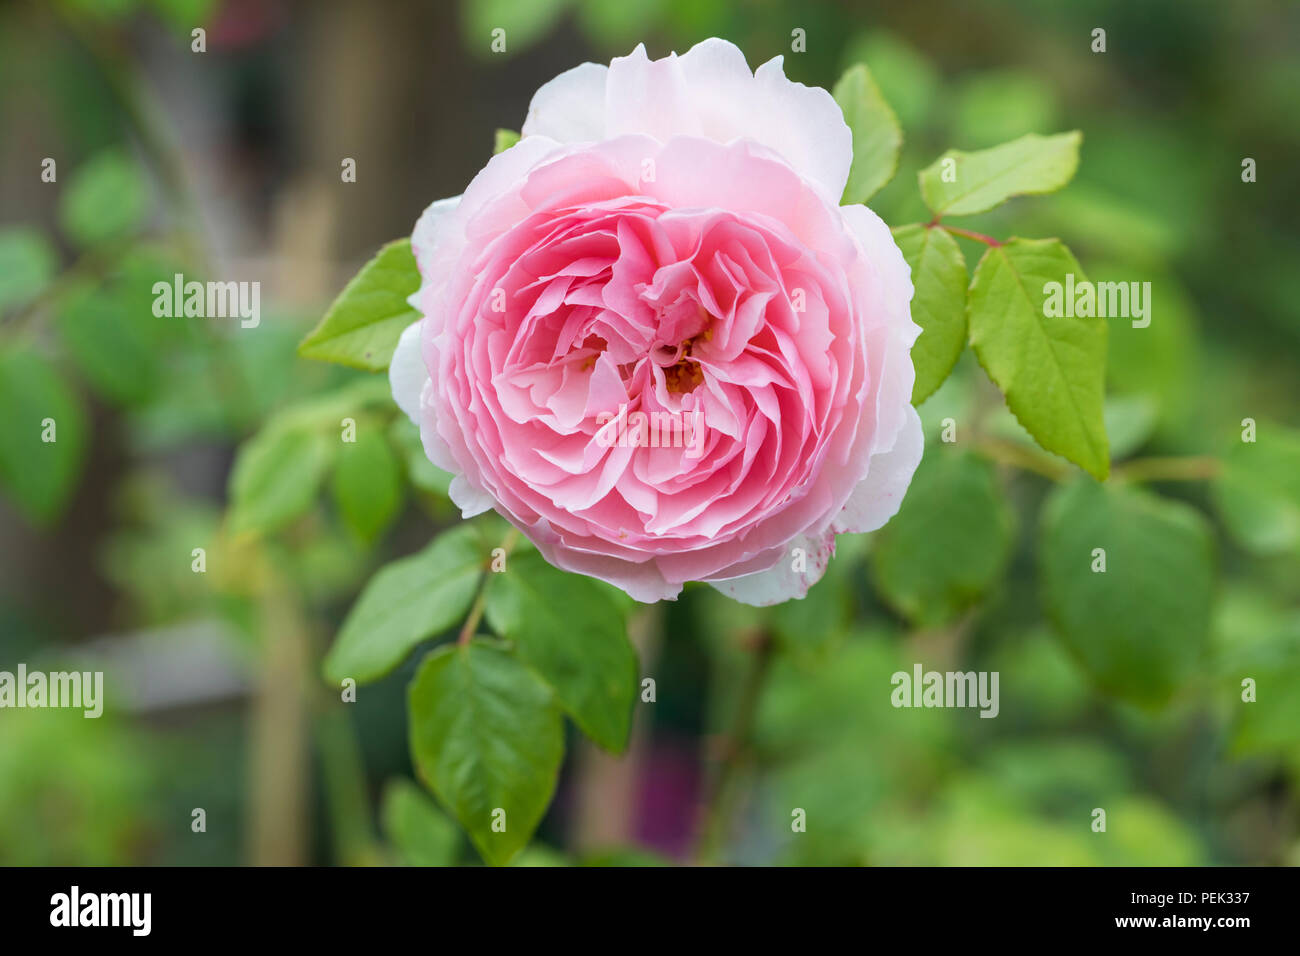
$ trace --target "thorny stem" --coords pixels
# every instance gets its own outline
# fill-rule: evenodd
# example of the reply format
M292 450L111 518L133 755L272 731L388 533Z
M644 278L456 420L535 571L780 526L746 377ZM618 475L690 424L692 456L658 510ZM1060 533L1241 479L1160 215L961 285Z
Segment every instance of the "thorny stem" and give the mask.
M485 577L480 583L474 603L464 624L458 636L458 645L466 645L474 635L485 611L487 589ZM517 528L512 528L503 539L500 546L507 557L519 541L520 533Z
M696 862L707 864L716 862L723 847L734 804L734 778L745 761L762 690L770 669L775 643L770 634L761 632L753 636L749 645L752 655L749 671L742 686L730 729L717 742L717 761L710 776L707 780L701 805L703 820Z

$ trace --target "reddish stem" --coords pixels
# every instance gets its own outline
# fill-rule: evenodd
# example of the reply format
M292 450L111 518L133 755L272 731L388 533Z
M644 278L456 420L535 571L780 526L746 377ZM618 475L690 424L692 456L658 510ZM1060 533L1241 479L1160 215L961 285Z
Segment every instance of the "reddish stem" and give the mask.
M927 228L938 226L951 234L961 236L994 247L1002 246L1002 242L988 235L945 224L935 220L927 224Z

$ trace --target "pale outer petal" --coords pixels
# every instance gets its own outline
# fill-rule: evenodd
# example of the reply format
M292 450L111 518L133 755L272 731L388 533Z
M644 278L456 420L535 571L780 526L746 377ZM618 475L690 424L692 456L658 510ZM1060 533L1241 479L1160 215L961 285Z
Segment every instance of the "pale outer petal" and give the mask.
M862 247L865 256L881 279L884 288L877 300L888 308L891 326L905 334L905 347L909 350L922 329L911 320L909 305L914 291L910 269L888 227L874 211L862 204L840 206L840 212L847 226Z
M422 355L421 338L422 318L408 326L400 337L389 366L389 377L395 402L417 427L420 423L420 407L422 395L430 377Z
M897 513L923 453L923 430L919 415L909 403L905 409L904 422L891 450L873 455L867 476L856 486L834 524L834 530L840 532L865 532L878 530Z
M608 66L587 62L562 73L542 86L533 96L521 132L522 136L543 135L562 143L597 141L606 138L604 117Z
M699 136L725 144L746 137L774 151L835 205L843 193L852 160L852 138L840 108L828 91L788 80L780 56L751 71L740 48L725 40L711 37L682 54L651 61L641 44L628 56L615 58L608 67L587 63L559 75L535 94L522 130L523 136L542 135L563 143L595 141L624 134L646 134L664 143L675 136Z
M421 215L413 230L411 240L413 253L418 263L422 265L428 261L437 245L440 233L439 226L445 223L446 217L458 207L462 197L455 196L433 202Z
M752 124L749 135L782 154L805 178L821 185L832 202L838 203L845 189L852 161L852 134L844 119L842 110L827 90L791 81L785 77L782 57L778 56L759 67L755 74L758 91L750 100L748 122Z
M864 205L842 206L841 213L882 282L883 289L878 301L885 307L890 333L877 396L877 422L870 465L866 476L855 488L833 527L836 532L863 532L877 530L896 513L923 451L923 434L919 418L910 401L916 371L908 354L921 330L911 319L909 304L913 294L910 270L884 221Z
M395 402L419 429L426 455L434 465L454 475L449 495L462 510L466 518L491 508L491 498L469 486L462 477L456 474L457 465L436 429L436 407L431 399L432 382L422 352L422 328L424 319L412 323L401 335L389 368L389 377Z
M769 606L805 597L808 591L823 575L835 550L834 533L827 532L819 536L800 535L790 542L785 553L771 569L735 578L709 582L715 589L737 601L755 606Z

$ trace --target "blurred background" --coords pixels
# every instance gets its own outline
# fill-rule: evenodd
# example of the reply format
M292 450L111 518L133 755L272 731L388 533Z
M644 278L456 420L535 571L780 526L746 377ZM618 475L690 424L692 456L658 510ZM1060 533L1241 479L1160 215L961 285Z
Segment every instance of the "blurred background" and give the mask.
M917 610L882 559L887 537L842 539L832 569L807 600L756 613L701 587L631 620L657 703L639 708L630 754L613 760L573 735L557 797L523 863L691 861L700 855L747 864L1300 864L1300 242L1299 5L1283 0L837 2L797 0L410 0L5 0L0 14L0 668L104 670L108 705L98 721L69 710L0 710L0 864L474 863L473 850L411 776L404 695L417 658L346 705L319 678L319 661L362 583L383 563L416 550L458 517L378 389L388 437L357 467L318 479L319 495L274 537L236 545L222 529L235 449L266 422L375 377L297 358L294 349L337 292L382 243L406 234L429 201L458 194L491 154L495 128L518 129L535 88L582 60L606 61L642 42L657 57L717 34L739 44L753 67L780 54L792 79L829 88L848 64L867 62L902 123L906 143L898 176L871 204L892 225L927 220L915 174L947 148L981 149L1029 132L1084 131L1080 173L1060 195L1016 201L968 224L993 235L1061 236L1093 277L1153 281L1151 334L1112 334L1108 423L1115 456L1210 456L1228 463L1215 480L1159 483L1156 490L1205 514L1216 546L1213 592L1187 633L1187 658L1161 701L1135 701L1093 683L1044 615L1038 569L1044 476L999 464L987 510L1002 515L986 546L933 558L990 566L939 610ZM889 676L919 660L932 668L1000 671L1000 718L959 710L894 710ZM154 318L151 284L171 275L262 282L262 323ZM944 417L1006 416L969 355L921 412L934 438ZM1265 467L1230 468L1245 417L1278 434ZM31 421L57 418L58 446L34 446ZM1239 701L1244 675L1268 689L1254 705ZM373 510L342 507L358 479ZM807 833L790 833L792 807L808 811ZM1105 839L1089 829L1095 807L1110 817ZM1257 183L1241 180L1246 157L1257 161ZM1096 27L1107 30L1106 52L1091 51ZM340 180L343 160L355 159L356 182ZM506 51L492 51L493 29L505 29Z

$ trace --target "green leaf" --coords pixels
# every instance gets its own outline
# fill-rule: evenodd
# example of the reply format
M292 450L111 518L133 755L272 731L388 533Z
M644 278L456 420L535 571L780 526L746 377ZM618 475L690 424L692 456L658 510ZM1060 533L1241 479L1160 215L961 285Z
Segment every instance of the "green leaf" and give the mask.
M120 20L132 12L139 5L139 0L61 0L65 5L78 16L106 21L111 20Z
M1256 700L1238 705L1232 737L1234 752L1240 754L1282 753L1300 757L1300 744L1297 740L1296 729L1300 724L1300 694L1295 693L1295 688L1300 685L1300 640L1293 634L1290 646L1280 647L1272 654L1259 656L1247 662L1229 691L1238 701L1243 690L1240 678L1251 677L1256 681Z
M208 25L212 16L214 0L150 0L158 14L177 35L189 40L193 28Z
M1152 431L1173 430L1188 418L1198 386L1198 337L1194 317L1195 306L1177 280L1143 266L1141 274L1150 277L1150 290L1158 290L1158 318L1146 327L1134 327L1131 321L1120 320L1110 323L1107 365L1107 392L1111 398L1143 402L1153 418ZM1104 264L1096 267L1090 261L1088 275L1100 290L1102 282L1131 280L1134 276L1133 268ZM1118 443L1112 433L1112 458L1120 456L1115 447Z
M627 637L624 614L597 581L553 568L536 552L512 554L504 572L491 574L487 588L486 619L496 631L514 642L518 655L552 687L561 705L588 736L606 750L621 752L626 746L638 685L638 665L635 651Z
M582 858L579 865L586 867L665 867L673 865L673 861L653 851L635 846L620 846L601 850Z
M49 522L61 512L75 488L83 462L87 437L86 417L77 396L45 359L31 352L0 351L0 439L0 486L25 515L39 522ZM45 441L47 420L52 420L54 441Z
M976 267L967 302L970 341L982 366L1003 392L1011 411L1039 445L1079 465L1099 480L1109 473L1109 457L1103 409L1108 328L1105 319L1045 315L1048 295L1044 290L1049 282L1065 283L1067 273L1084 282L1085 276L1071 252L1057 239L1031 240L1017 239L989 248Z
M494 56L511 56L545 38L572 4L573 0L532 0L524 4L516 0L477 0L461 6L460 15L463 49L475 56L486 58Z
M333 497L344 522L356 537L366 543L372 542L382 534L396 516L401 506L403 489L400 466L378 424L367 420L358 423L356 441L343 443L333 477Z
M835 558L821 579L812 586L804 600L790 600L762 610L768 628L777 641L782 652L811 665L830 656L843 639L852 616L854 596L848 582L848 569L855 565L849 552L853 543L867 537L846 535L838 539ZM734 602L728 601L724 614L735 620Z
M621 0L617 3L611 3L606 0L577 0L576 23L585 41L598 49L630 49L654 30L656 25L666 17L681 16L679 11L668 12L666 0Z
M1207 641L1213 582L1213 543L1210 530L1200 514L1185 504L1158 497L1137 488L1102 486L1084 478L1056 489L1044 505L1040 571L1045 607L1065 645L1102 690L1142 703L1157 704L1166 701L1198 663ZM1096 549L1104 549L1104 571L1098 570L1102 556Z
M832 95L840 106L852 134L853 160L842 199L843 204L864 203L892 178L897 169L902 143L902 133L895 114L883 97L868 68L861 63L847 70L833 88Z
M909 267L915 291L911 304L912 319L923 329L911 352L916 372L912 401L917 406L936 390L948 376L960 355L967 339L966 294L968 278L964 256L956 240L944 230L915 224L893 229L893 235Z
M1216 604L1211 636L1215 646L1216 691L1231 703L1233 752L1237 754L1289 754L1293 760L1300 757L1300 742L1295 731L1300 725L1300 695L1292 690L1300 685L1300 611L1286 595L1257 575L1256 583L1227 584ZM1242 700L1247 677L1253 682L1254 700Z
M873 580L882 597L917 627L936 627L952 620L982 597L1000 579L1010 553L1013 533L1013 515L990 464L942 444L925 455L914 476L899 513L876 534L871 566Z
M1076 172L1082 134L1078 131L1048 136L1031 134L990 149L973 152L950 150L919 174L922 195L929 208L939 216L969 215L989 210L1015 196L1051 193L1065 186Z
M1262 420L1257 422L1254 442L1235 441L1224 456L1222 472L1212 485L1215 502L1229 531L1242 546L1257 554L1300 553L1300 431Z
M0 311L12 306L27 304L43 290L55 274L57 255L49 240L37 230L25 227L0 229Z
M313 504L336 451L335 440L327 437L317 429L295 424L286 425L273 422L240 447L230 477L230 527L233 534L274 532L305 513Z
M1155 402L1144 396L1112 396L1106 398L1104 409L1104 419L1112 459L1123 459L1142 447L1154 432L1158 416Z
M503 152L518 143L521 137L519 132L503 128L499 128L495 131L494 150L494 155Z
M424 448L418 428L404 415L398 415L389 428L389 438L405 463L408 477L412 485L423 491L446 498L453 476L432 464Z
M870 64L873 77L877 82L886 100L896 112L902 124L910 129L924 125L931 116L934 101L940 93L941 80L938 72L932 63L899 37L883 31L874 31L847 46L843 61L847 66L861 61Z
M393 670L421 642L443 632L463 619L472 604L488 559L476 528L466 523L438 537L420 553L387 564L370 580L347 616L323 665L326 678L337 686L347 677L363 683L378 679Z
M470 643L439 648L425 659L409 690L411 751L417 772L468 833L484 859L493 865L505 865L527 844L552 799L563 754L563 720L550 690L536 675L497 643L475 638Z
M89 246L129 233L141 224L148 210L147 187L136 165L124 154L116 150L108 150L97 155L74 172L60 199L60 221L68 236L80 245Z
M408 238L386 244L348 284L330 307L321 321L299 345L299 355L372 371L386 371L401 333L420 316L407 302L408 297L419 289L420 277Z
M381 826L388 840L393 844L406 864L412 866L449 866L455 864L461 836L456 827L416 785L406 779L398 778L389 783L384 793L381 811Z
M112 285L90 285L86 284L71 293L57 306L56 327L69 355L95 391L112 403L138 406L157 394L163 371L156 337L150 327L159 321L127 298L121 289Z

